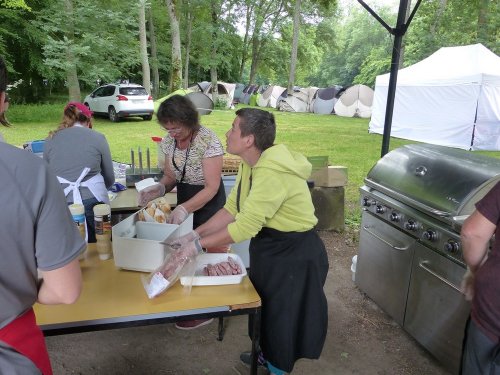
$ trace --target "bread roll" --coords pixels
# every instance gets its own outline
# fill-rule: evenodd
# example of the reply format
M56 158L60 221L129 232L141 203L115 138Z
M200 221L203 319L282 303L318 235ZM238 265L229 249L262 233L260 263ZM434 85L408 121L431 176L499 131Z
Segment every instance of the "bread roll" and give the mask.
M161 211L158 207L155 211L154 216L155 221L160 223L164 223L166 222L165 215L162 210Z

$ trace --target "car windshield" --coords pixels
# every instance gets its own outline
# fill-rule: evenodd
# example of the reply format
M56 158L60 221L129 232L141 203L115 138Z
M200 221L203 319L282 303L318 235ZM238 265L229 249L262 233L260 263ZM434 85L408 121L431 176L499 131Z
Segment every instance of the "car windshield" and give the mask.
M141 96L148 95L147 91L142 87L122 87L118 90L121 95L134 96Z

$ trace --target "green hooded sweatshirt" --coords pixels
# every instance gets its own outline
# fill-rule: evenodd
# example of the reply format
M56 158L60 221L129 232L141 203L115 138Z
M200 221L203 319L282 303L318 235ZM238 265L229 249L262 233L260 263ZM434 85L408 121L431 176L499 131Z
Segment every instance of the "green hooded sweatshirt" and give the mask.
M253 169L242 160L234 186L224 207L228 211L235 217L235 221L228 225L228 231L234 242L239 242L253 237L264 227L272 228L284 232L302 232L312 229L317 222L317 218L314 215L314 208L306 180L311 175L311 165L303 155L289 150L283 145L276 145L264 150ZM239 212L237 207L237 193L240 182Z

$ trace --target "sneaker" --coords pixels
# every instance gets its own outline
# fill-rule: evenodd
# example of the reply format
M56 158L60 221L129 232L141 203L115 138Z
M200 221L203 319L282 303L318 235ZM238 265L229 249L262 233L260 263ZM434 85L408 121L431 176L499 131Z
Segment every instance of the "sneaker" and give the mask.
M213 317L208 319L201 319L185 321L177 322L175 325L176 328L182 330L192 330L209 324L213 321Z
M240 359L242 363L250 367L251 365L252 355L251 351L246 351L248 352L242 352L240 355ZM267 362L263 356L262 352L258 350L258 356L257 361L258 367L268 368L267 367Z

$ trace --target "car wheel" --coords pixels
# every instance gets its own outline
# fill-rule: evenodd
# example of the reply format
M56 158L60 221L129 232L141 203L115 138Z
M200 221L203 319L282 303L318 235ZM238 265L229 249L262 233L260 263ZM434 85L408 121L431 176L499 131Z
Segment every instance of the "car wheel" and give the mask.
M119 120L118 116L114 107L110 106L108 112L109 120L113 122L118 122Z
M151 121L153 116L152 115L148 115L146 116L142 116L143 120L147 121Z

